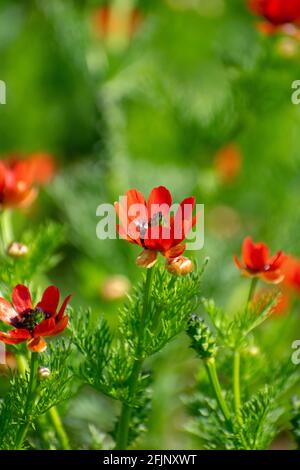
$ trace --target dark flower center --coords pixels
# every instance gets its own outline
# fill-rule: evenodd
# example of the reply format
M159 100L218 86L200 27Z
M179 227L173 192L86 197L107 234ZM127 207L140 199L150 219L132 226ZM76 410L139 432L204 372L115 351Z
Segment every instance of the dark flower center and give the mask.
M149 222L148 221L144 219L136 220L134 222L139 230L141 239L143 240L149 227L163 226L165 222L164 215L160 212L158 212L151 218Z
M38 307L34 309L28 309L23 312L19 315L11 319L11 324L18 329L23 328L28 330L31 331L42 321L50 317L50 314L49 314L45 312L40 308Z

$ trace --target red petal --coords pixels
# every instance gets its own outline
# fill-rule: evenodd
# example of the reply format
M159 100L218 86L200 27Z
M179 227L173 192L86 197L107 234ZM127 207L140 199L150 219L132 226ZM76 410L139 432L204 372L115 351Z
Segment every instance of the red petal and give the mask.
M238 268L242 270L246 269L245 268L245 267L241 262L235 254L233 257L234 262L237 267Z
M142 193L135 189L130 189L132 190L127 191L125 195L125 196L127 199L127 210L129 210L130 206L134 204L140 204L146 206L146 202L144 197Z
M182 255L185 250L185 245L181 244L177 244L179 245L174 246L162 254L167 258L170 259L176 258Z
M65 311L66 307L72 296L73 295L68 295L70 296L67 296L63 302L63 303L60 309L56 318L56 322L57 321L61 320Z
M168 216L170 207L172 204L172 198L170 193L168 189L163 186L160 186L152 190L148 199L148 218L151 219L159 212L161 212L165 218ZM157 207L160 206L160 208Z
M52 317L46 320L44 320L34 328L34 337L43 336L49 336L52 331L54 331L56 326L55 317L52 316Z
M282 267L283 264L286 260L287 256L281 251L280 251L270 259L268 264L270 265L270 270L276 270Z
M6 323L10 324L10 320L15 317L17 316L17 314L10 303L6 300L4 298L0 298L0 320Z
M42 352L46 350L47 346L47 345L44 339L39 337L36 337L34 338L28 342L28 348L33 352Z
M184 240L197 221L198 215L193 217L193 212L195 204L195 197L190 197L185 199L181 202L172 222L173 237L177 244Z
M255 244L250 237L246 237L243 242L242 251L242 256L245 263L248 268L253 271L264 271L266 265L268 261L269 255L269 251L267 246L263 243L259 243Z
M137 257L136 262L136 263L139 267L150 268L157 262L157 254L155 251L147 250L149 249L145 250Z
M31 335L29 331L25 329L15 329L5 333L4 332L0 332L0 341L2 341L7 344L18 344L25 341L30 338L31 338Z
M42 299L37 305L37 307L41 308L44 312L53 316L56 314L57 306L58 308L60 294L59 293L59 289L55 286L49 286L44 292Z
M12 294L12 298L13 304L17 312L20 314L23 312L28 309L32 309L32 303L31 296L29 290L26 286L18 284L13 290Z
M59 334L64 331L67 326L68 322L68 316L65 316L57 323L55 329L50 333L46 336L55 336Z

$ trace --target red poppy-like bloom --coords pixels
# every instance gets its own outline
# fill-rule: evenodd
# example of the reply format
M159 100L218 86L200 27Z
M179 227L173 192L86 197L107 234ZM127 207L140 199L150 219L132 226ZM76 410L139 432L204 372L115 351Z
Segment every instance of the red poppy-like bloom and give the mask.
M283 266L286 256L282 251L280 251L270 258L268 246L263 243L254 243L250 237L246 237L243 242L242 249L242 261L239 260L237 256L234 256L234 261L236 265L242 272L244 276L251 277L258 277L267 282L276 284L281 282L284 277Z
M214 162L215 168L218 175L222 182L226 183L230 183L234 181L239 174L241 169L242 163L242 157L241 153L239 149L236 145L232 143L225 146L218 151L215 157Z
M197 221L197 216L193 216L193 212L195 205L195 198L191 197L184 199L180 204L175 214L171 214L172 199L171 195L167 188L160 186L152 190L147 202L142 194L134 188L127 192L124 199L124 204L116 202L114 206L119 217L120 223L117 227L120 237L130 242L141 246L144 250L137 259L137 265L144 267L151 267L157 262L157 254L160 253L169 260L176 258L182 255L185 250L185 245L182 243Z
M34 352L41 352L45 350L47 346L44 337L56 336L64 330L68 323L68 316L64 315L65 310L71 296L66 297L57 313L60 296L59 289L54 286L50 286L45 290L41 300L35 307L33 307L30 293L27 287L23 285L18 285L13 289L12 296L12 306L5 298L0 298L0 320L15 328L7 332L0 332L0 341L9 344L17 344L27 341L27 345L30 350Z
M55 166L53 158L49 155L40 153L31 155L30 157L25 159L19 156L12 156L7 160L0 160L0 208L28 207L33 202L37 195L37 185L42 185L48 183L53 175L55 170Z

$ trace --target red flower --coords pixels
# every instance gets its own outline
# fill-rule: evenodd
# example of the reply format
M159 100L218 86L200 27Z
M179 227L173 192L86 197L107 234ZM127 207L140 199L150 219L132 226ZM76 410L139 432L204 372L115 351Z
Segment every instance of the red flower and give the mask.
M33 175L27 162L22 160L20 160L11 164L0 160L0 205L2 208L11 207L25 207L29 206L36 196L37 192L33 185Z
M6 300L0 297L0 320L14 327L14 329L7 332L0 332L0 341L9 344L17 344L28 340L28 348L34 352L41 352L45 350L47 346L43 337L55 336L62 332L66 327L68 323L68 316L64 316L65 309L71 296L66 297L57 314L57 310L59 303L59 289L54 286L50 286L45 290L41 300L35 307L33 307L30 293L27 287L23 285L17 285L13 290L12 299L13 306Z
M240 172L242 164L242 157L241 153L239 149L236 145L232 143L227 145L219 150L216 155L214 162L216 171L218 175L222 182L226 183L230 183L235 180Z
M293 289L299 292L300 294L300 260L296 259L291 256L287 256L284 263L283 267L283 271L285 275L284 280L284 284L288 287Z
M282 268L286 257L282 251L280 251L270 258L268 247L263 243L253 243L251 237L246 237L243 242L242 249L242 262L234 255L234 260L236 265L246 277L258 277L269 283L280 283L284 277L284 273Z
M288 23L292 23L300 21L300 0L250 0L249 5L252 11L266 18L271 24L276 25L282 25Z
M29 158L25 159L18 155L12 156L6 161L0 160L0 205L2 208L13 207L27 207L35 200L37 193L36 184L44 185L49 182L55 171L55 164L53 159L50 155L43 153L32 154Z
M150 267L154 265L157 260L157 253L159 252L169 260L179 257L185 250L185 246L182 242L196 223L197 216L193 216L193 211L195 204L195 198L191 197L184 199L180 204L177 211L173 217L171 214L172 198L170 193L165 187L161 186L152 190L147 202L142 194L135 189L129 190L125 196L125 205L115 202L115 208L121 223L117 227L120 237L145 249L138 258L137 263L139 266Z

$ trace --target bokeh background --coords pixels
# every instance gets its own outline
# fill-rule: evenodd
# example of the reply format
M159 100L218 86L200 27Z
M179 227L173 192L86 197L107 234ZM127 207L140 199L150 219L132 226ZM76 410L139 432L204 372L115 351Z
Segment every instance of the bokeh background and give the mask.
M230 310L244 300L248 286L240 277L232 261L232 253L239 253L242 239L249 234L268 243L273 250L281 249L300 257L299 229L300 225L299 193L300 181L300 107L291 103L292 82L300 78L300 41L281 35L266 37L256 30L256 18L248 11L245 0L117 0L108 2L77 0L0 0L0 79L7 83L7 104L0 107L0 153L3 159L10 155L46 151L53 155L60 166L56 178L43 192L31 211L15 215L17 231L52 218L64 224L66 237L59 266L50 273L50 278L66 292L74 292L73 304L92 307L95 316L104 313L113 326L123 294L141 277L135 262L138 248L117 240L99 241L96 236L96 208L101 203L114 201L132 186L148 194L153 187L162 184L170 188L176 201L193 194L205 205L205 248L191 255L201 263L207 255L210 259L203 281L203 295L212 296ZM193 448L199 445L185 429L186 413L182 397L191 383L199 364L187 347L187 339L179 338L153 361L155 376L153 412L141 448ZM115 404L84 387L65 412L65 422L74 440L90 448L100 423L103 430L110 426ZM281 348L287 350L300 333L296 311L291 317L289 330ZM265 340L271 343L288 319L280 317L264 330ZM270 355L270 362L280 356L280 347Z

